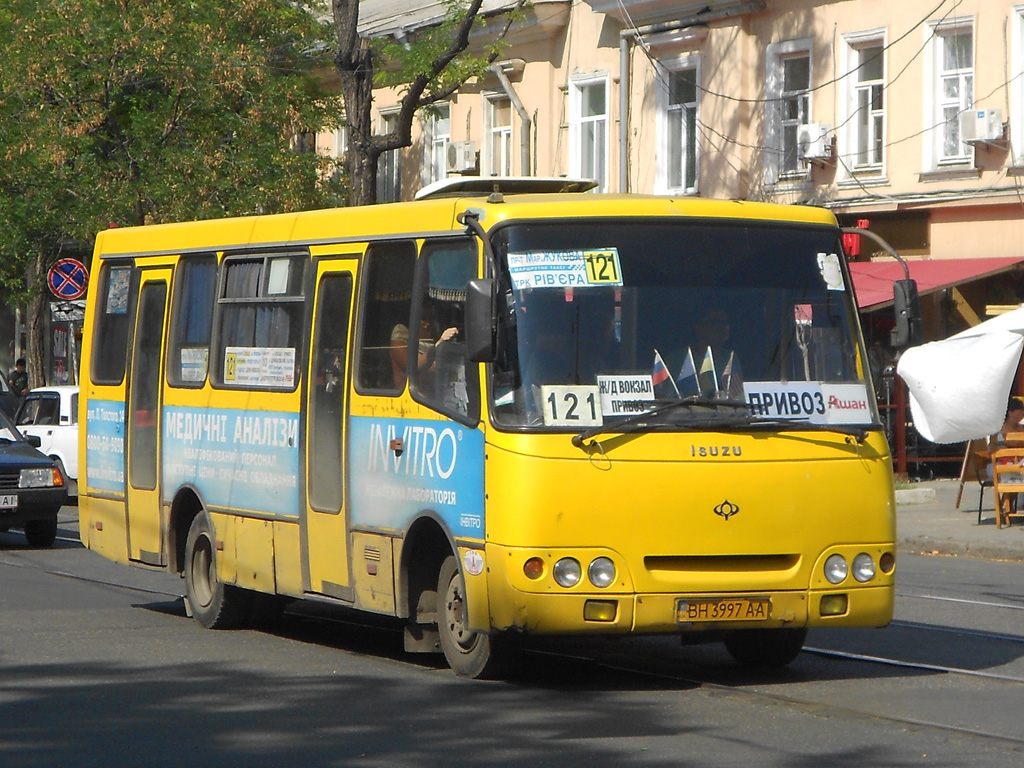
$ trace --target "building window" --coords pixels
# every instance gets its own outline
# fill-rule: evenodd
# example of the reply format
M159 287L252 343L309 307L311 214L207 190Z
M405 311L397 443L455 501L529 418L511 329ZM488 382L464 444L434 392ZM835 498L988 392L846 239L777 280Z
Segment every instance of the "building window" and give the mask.
M484 121L485 119L484 133L486 141L484 163L485 175L498 176L512 176L512 107L510 99L504 96L491 96L486 99Z
M848 56L849 74L843 83L847 93L846 105L848 113L844 122L847 127L845 153L854 171L881 171L884 155L885 109L884 93L885 85L885 45L878 37L874 39L846 39L849 45Z
M395 202L400 199L401 191L401 174L400 151L396 149L383 153L378 160L377 191L377 202ZM397 129L398 112L381 114L381 136L392 132Z
M442 104L434 107L424 121L424 134L423 143L425 152L424 163L424 173L421 179L423 185L429 184L447 178L447 148L451 140L450 121L450 104Z
M571 80L570 87L570 175L593 179L598 182L598 191L607 192L608 121L609 123L608 106L609 100L607 75Z
M931 152L931 167L969 163L972 159L972 150L961 141L959 118L961 113L973 108L973 31L971 21L960 19L932 26L931 54L928 60L932 70L927 82L931 90L931 109L926 116L927 122L925 127L933 136L927 144Z
M799 128L811 122L811 103L810 94L812 65L809 39L770 45L766 56L767 88L765 139L766 155L765 159L766 181L773 183L781 179L805 179L810 166L799 155Z
M695 56L662 65L658 71L658 99L659 153L656 175L656 193L695 193L697 188L698 143L697 128L698 90L699 73Z

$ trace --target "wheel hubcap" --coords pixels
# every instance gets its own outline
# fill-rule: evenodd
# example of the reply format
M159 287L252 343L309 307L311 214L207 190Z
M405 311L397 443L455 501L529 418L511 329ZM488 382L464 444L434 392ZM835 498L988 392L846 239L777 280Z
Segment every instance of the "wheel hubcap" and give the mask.
M475 632L467 629L465 619L465 605L460 589L459 581L456 574L449 584L446 594L445 604L446 622L450 636L462 650L471 650L475 638Z
M211 604L213 595L212 582L214 564L209 539L204 536L198 540L193 554L191 566L191 576L193 596L198 604L204 608Z

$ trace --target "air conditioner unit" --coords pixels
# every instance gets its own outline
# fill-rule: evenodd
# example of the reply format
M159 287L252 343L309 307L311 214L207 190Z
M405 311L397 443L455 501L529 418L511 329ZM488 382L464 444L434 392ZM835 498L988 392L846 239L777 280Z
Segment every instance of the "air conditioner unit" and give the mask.
M447 157L446 170L449 172L463 172L476 170L476 153L475 142L471 141L459 141L457 142L450 142L447 147Z
M831 132L831 126L823 123L812 123L799 126L797 136L797 141L799 157L804 160L824 160L833 158L833 152Z
M961 141L965 143L1000 141L1004 134L1001 111L1000 109L980 109L962 112L959 116L959 124Z

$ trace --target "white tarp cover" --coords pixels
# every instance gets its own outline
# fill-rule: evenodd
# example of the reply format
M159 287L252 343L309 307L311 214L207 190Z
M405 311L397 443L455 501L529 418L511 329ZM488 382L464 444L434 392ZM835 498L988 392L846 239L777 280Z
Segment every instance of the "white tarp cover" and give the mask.
M899 360L897 371L908 387L912 417L919 434L934 443L951 443L987 437L999 431L1005 416L1007 402L1024 345L1024 308L993 319L943 341L933 342L906 350ZM1008 318L1019 313L1019 318Z

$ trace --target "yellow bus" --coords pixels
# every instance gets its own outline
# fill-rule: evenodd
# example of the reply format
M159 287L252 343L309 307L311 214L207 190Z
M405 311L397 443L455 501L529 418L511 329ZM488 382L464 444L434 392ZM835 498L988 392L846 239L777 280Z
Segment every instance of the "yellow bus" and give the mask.
M232 627L259 621L295 597L323 600L404 620L407 651L442 652L457 675L498 675L530 634L677 633L684 640L721 640L739 663L778 667L797 657L809 627L884 626L892 619L895 566L894 485L836 219L823 208L590 193L565 180L487 181L482 192L465 181L446 184L409 203L107 230L96 239L82 353L80 520L82 543L110 560L180 573L190 614L207 628Z

